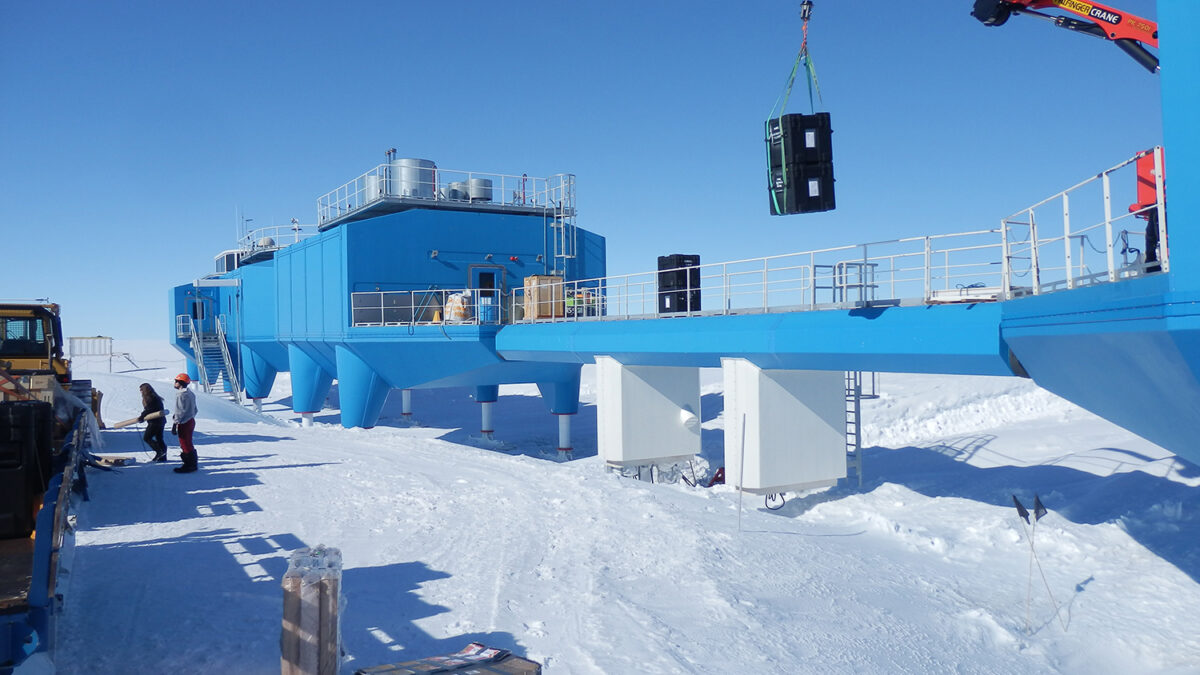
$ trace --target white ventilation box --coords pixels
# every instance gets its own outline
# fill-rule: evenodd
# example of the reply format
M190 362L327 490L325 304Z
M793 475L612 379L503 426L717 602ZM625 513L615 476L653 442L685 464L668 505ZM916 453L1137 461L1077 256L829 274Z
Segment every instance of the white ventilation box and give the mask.
M746 359L723 358L726 483L756 494L767 494L829 486L847 475L845 373L839 371L763 370Z
M611 466L628 466L664 463L689 459L700 451L700 392L698 367L625 366L611 357L597 356L596 361L597 391L597 436L599 454Z

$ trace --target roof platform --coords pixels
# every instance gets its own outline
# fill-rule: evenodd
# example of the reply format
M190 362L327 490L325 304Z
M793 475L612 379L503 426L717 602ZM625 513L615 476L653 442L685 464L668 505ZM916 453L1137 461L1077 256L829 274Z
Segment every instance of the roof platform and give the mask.
M375 201L357 208L342 215L323 220L318 229L324 231L348 223L418 208L423 209L542 216L553 218L557 212L554 206L543 204L520 204L484 201L456 200L434 198L389 196L383 196ZM573 211L567 215L574 215Z
M529 176L443 169L428 159L397 159L390 150L387 162L376 166L317 199L318 231L324 231L342 224L417 208L490 213L543 216L551 221L572 226L575 215L574 174L562 173L543 178Z

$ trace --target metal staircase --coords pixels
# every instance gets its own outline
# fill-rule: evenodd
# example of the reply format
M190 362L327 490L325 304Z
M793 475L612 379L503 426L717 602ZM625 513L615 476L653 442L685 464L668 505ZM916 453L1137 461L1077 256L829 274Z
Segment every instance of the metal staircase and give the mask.
M205 332L198 330L195 321L191 321L191 344L199 372L201 386L205 392L217 395L241 404L241 390L227 345L224 327L224 316L216 318L214 332Z

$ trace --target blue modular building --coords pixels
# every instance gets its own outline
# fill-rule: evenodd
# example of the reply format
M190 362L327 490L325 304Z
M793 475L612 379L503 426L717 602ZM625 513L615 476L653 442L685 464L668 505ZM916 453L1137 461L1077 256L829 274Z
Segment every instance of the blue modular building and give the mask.
M1200 49L1182 27L1194 24L1200 10L1193 1L1160 1L1164 145L1170 150L1148 150L1092 179L1102 195L1090 208L1071 189L1002 220L999 229L915 238L744 261L700 268L697 287L661 289L654 280L606 279L604 238L575 227L574 180L569 174L542 179L443 171L427 160L390 160L319 199L315 235L247 236L239 250L219 258L218 274L172 290L176 345L189 356L191 373L236 395L266 396L277 372L291 371L294 411L306 416L319 409L333 378L339 382L343 426L372 426L390 389L471 385L480 403L495 401L499 383L535 382L554 414L577 411L580 367L602 357L616 361L632 379L647 367L719 367L726 358L742 359L763 370L930 372L1021 376L1194 462L1200 457L1200 260L1200 135L1191 120L1200 98ZM688 302L687 319L662 316L666 296ZM593 318L639 318L636 322L586 321ZM692 312L692 294L704 309ZM1125 260L1138 247L1145 256Z
M189 374L204 384L255 400L267 396L278 372L290 372L295 412L308 416L319 410L336 378L344 427L373 427L389 390L474 385L478 402L495 402L500 383L537 383L552 414L574 414L578 408L579 364L509 361L496 354L495 338L500 327L528 311L538 312L537 297L549 298L541 307L552 314L564 312L563 283L605 276L605 238L575 226L574 176L563 173L546 179L440 170L429 160L395 159L390 160L319 199L316 228L293 227L244 233L240 248L218 255L216 274L171 289L174 345L188 356Z

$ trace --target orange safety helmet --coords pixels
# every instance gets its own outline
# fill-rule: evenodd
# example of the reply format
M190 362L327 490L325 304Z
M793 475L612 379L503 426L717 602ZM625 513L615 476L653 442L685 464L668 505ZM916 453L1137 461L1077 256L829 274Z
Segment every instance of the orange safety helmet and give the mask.
M189 376L185 373L180 373L175 379L176 382L181 382L185 384L190 384L191 380Z

